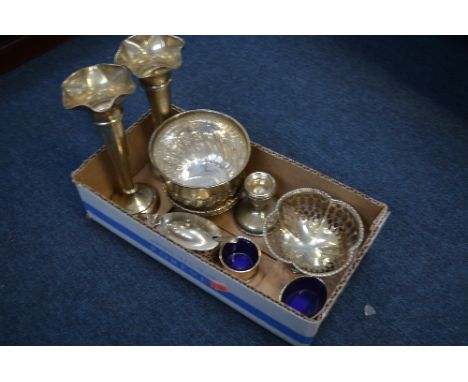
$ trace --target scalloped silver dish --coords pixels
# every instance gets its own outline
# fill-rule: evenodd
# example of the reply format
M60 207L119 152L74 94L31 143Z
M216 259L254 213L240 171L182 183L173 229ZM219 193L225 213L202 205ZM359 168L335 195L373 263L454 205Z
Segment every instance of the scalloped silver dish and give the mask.
M268 248L272 255L281 261L291 264L299 271L310 276L322 277L334 275L346 268L350 263L356 251L364 239L364 229L362 221L359 215L353 207L342 201L334 199L329 195L321 190L309 188L301 188L286 193L279 199L275 209L266 219L263 229L264 238Z

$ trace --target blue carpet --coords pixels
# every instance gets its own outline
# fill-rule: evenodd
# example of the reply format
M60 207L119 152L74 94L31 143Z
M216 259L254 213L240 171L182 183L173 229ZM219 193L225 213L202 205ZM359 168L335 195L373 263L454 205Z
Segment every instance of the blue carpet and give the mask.
M173 101L185 109L208 108L231 114L245 125L252 139L336 178L388 204L393 214L318 334L315 343L322 345L443 345L468 344L468 192L468 41L450 37L186 37L183 67L174 74ZM0 199L2 203L0 266L0 344L65 345L145 345L193 344L206 345L281 345L286 343L202 291L90 220L84 219L84 211L68 174L101 145L100 137L84 113L63 110L59 85L72 71L96 63L111 62L121 37L79 37L0 77L1 165ZM149 108L141 89L125 102L127 126ZM378 314L366 318L363 313L364 304L371 304Z

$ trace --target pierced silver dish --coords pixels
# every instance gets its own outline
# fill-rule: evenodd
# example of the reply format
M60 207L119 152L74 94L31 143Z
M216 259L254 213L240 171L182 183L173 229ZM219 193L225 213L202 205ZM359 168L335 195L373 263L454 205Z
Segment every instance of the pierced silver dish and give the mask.
M168 195L178 206L190 212L210 216L224 212L234 204L239 195L239 190L242 185L244 170L249 160L251 151L250 140L246 131L239 122L225 114L209 110L193 110L178 114L164 121L153 134L149 143L149 156L154 172L164 180Z
M283 195L279 200L274 211L267 217L263 228L264 238L268 248L273 256L286 263L292 264L299 271L310 276L322 277L334 275L346 268L350 263L356 250L362 243L364 236L364 229L362 221L359 215L353 207L342 201L334 199L326 193L320 190L309 188L303 188L291 191Z

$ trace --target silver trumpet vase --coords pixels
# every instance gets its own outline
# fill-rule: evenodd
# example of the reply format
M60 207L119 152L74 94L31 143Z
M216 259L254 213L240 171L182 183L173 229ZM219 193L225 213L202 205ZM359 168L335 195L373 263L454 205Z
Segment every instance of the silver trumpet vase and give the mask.
M62 84L62 96L63 104L66 109L83 109L90 112L92 120L98 127L102 135L104 143L107 147L119 181L120 189L111 199L130 214L149 213L155 212L159 207L159 197L156 190L148 184L140 183L134 183L131 176L126 138L124 134L122 101L127 96L135 91L135 85L132 80L130 71L123 66L111 64L99 64L78 70L69 76Z
M116 64L124 65L139 79L147 94L148 99L151 106L152 117L155 128L160 125L163 121L169 117L171 108L171 79L172 71L179 68L182 64L182 58L181 51L186 43L180 38L175 36L159 35L136 35L128 38L121 43L114 60Z

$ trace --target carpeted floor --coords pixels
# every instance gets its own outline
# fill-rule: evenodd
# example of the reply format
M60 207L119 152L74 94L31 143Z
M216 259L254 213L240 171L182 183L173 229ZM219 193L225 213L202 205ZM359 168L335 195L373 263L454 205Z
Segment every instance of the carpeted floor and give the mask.
M185 109L207 108L229 113L245 125L252 139L336 178L390 205L392 215L318 334L315 343L319 345L468 345L468 46L467 39L415 37L186 37L183 67L174 74L173 101ZM122 37L79 37L0 77L0 166L1 170L0 197L2 204L0 264L0 344L19 345L282 345L286 343L207 294L93 222L84 218L84 210L68 174L101 145L99 135L84 113L62 109L60 84L72 71L95 63L110 62ZM125 103L127 125L138 118L149 106L141 89ZM364 304L371 304L378 314L367 317L363 314Z

